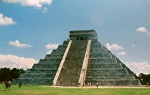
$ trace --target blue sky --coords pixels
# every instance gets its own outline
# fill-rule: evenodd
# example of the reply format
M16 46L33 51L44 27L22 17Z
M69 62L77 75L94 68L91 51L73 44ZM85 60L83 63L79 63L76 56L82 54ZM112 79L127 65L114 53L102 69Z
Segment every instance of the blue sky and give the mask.
M31 68L33 64L38 62L42 58L53 49L57 48L58 45L63 43L69 36L69 30L95 29L98 35L99 41L105 46L132 70L137 74L142 73L150 73L150 5L150 0L1 0L0 3L0 65L2 67L10 67L27 68Z

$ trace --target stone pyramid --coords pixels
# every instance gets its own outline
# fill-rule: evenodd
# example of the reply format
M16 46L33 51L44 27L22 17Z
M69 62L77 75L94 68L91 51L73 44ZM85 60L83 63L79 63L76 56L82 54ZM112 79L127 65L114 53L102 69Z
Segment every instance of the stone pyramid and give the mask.
M18 81L22 81L25 84L37 84L41 85L68 86L77 86L92 85L96 85L96 83L99 83L99 85L104 86L123 86L136 85L140 85L140 83L138 79L136 79L135 74L127 67L116 57L99 42L98 39L97 34L95 30L80 30L76 31L70 31L70 39L64 41L62 45L59 45L57 49L53 50L51 54L47 54L45 58L40 60L38 64L34 64L32 68L27 70L25 74L21 75Z

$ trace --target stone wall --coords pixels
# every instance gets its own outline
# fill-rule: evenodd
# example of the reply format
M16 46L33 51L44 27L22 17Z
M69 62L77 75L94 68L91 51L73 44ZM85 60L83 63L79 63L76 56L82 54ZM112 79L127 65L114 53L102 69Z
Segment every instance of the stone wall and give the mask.
M87 72L85 83L87 85L96 85L96 83L99 83L99 85L111 85L123 85L140 85L140 82L134 78L133 74L129 72L125 66L123 66L122 62L117 58L108 50L99 42L96 40L92 40L90 55Z
M47 54L44 59L40 59L38 63L39 64L34 64L31 69L26 70L25 74L22 74L19 79L14 81L16 83L22 82L24 84L28 84L43 85L52 85L52 82L56 73L57 70L62 58L65 51L67 47L69 41L63 41L65 42L61 45L59 45L57 49L52 51L52 53L51 54Z

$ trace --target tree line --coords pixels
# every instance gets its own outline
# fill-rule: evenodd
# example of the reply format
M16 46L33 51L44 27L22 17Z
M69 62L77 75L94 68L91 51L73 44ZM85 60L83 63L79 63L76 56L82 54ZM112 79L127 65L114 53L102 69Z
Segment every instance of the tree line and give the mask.
M9 81L13 81L11 80L19 78L21 74L25 73L25 70L23 69L14 68L12 69L4 67L5 68L0 68L0 82Z
M150 85L150 74L146 74L140 73L138 77L138 78L140 81L142 85Z

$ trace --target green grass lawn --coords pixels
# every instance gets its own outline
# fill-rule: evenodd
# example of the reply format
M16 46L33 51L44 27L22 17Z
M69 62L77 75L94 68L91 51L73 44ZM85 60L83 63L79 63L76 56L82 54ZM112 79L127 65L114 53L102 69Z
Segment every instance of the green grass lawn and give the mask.
M98 88L100 89L92 88L59 88L61 87L56 88L52 87L36 86L27 85L23 85L22 88L20 88L17 86L16 85L12 85L10 91L4 89L4 85L0 84L0 95L150 95L150 88Z

